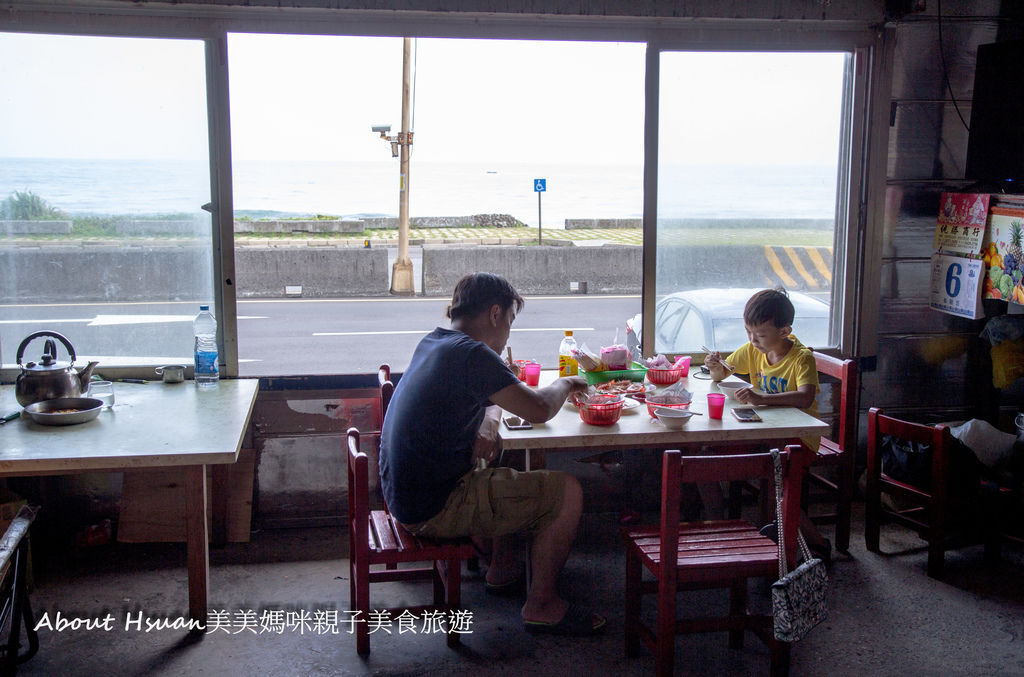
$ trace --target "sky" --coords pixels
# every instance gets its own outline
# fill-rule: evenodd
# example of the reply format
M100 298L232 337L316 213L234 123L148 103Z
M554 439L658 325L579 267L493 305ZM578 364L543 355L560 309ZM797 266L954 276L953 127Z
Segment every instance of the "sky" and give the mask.
M533 42L443 39L415 40L414 159L444 162L497 162L641 165L643 161L644 45L630 43ZM203 47L198 41L0 34L0 157L152 158L203 159L207 151ZM402 45L400 38L246 35L229 35L233 151L235 160L324 160L377 161L390 159L390 148L370 130L376 124L392 124L392 134L400 130ZM662 56L660 148L663 156L690 163L744 163L833 164L836 160L843 55L675 53Z

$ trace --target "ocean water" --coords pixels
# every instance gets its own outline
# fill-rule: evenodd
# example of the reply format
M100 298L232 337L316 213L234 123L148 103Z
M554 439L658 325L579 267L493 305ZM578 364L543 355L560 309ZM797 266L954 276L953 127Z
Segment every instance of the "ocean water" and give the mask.
M565 164L544 165L417 162L413 157L408 182L411 216L459 216L484 213L507 213L534 227L540 217L545 228L561 228L566 218L640 218L643 210L642 166ZM31 191L58 209L73 214L156 214L193 213L210 200L207 165L176 161L97 160L0 158L0 200L17 191ZM835 169L805 166L678 166L662 167L659 183L659 216L670 218L830 218L834 215ZM399 162L263 161L236 161L233 166L235 212L269 211L294 214L369 215L397 215L400 189ZM547 191L540 195L540 216L534 182L537 177L547 179Z

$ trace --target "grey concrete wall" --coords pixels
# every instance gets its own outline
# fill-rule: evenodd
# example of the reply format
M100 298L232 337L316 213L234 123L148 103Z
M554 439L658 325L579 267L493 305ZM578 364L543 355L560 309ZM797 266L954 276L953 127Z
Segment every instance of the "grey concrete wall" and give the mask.
M207 297L212 284L209 278L209 249L198 245L127 247L111 245L53 246L0 248L0 303L174 301ZM486 270L505 276L524 294L567 294L584 287L588 294L637 294L641 292L642 259L640 246L608 245L597 247L561 246L424 245L422 252L422 291L427 296L448 296L463 274ZM287 286L301 286L304 299L388 295L388 250L383 247L238 247L235 253L238 298L283 298ZM745 286L762 287L782 285L791 290L823 291L832 283L815 271L810 249L831 269L832 255L830 248L766 247L762 245L719 246L663 245L658 252L658 295L684 288Z
M384 295L388 293L388 251L383 248L364 249L360 248L315 247L299 248L244 247L236 250L237 289L239 297L256 297L271 298L284 296L285 285L301 285L304 298Z
M0 303L176 301L208 298L212 287L209 248L200 246L128 247L113 245L78 246L0 247Z
M117 221L114 225L115 232L132 235L162 235L166 234L179 235L196 235L209 230L209 220L204 221L200 219L183 219L179 220L131 220Z
M310 233L328 233L332 232L355 233L362 233L367 226L361 219L301 220L235 220L233 230L237 233L291 233L295 232Z
M642 273L641 246L607 245L599 247L508 246L444 247L424 246L423 251L423 290L426 295L449 295L460 278L467 273L486 271L497 273L505 277L523 294L561 294L570 292L570 282L587 282L588 293L637 293L640 289Z
M567 230L582 229L611 229L642 228L642 219L638 218L625 219L599 218L591 219L564 219L564 228Z
M476 227L494 228L517 227L524 227L525 224L509 214L475 214L477 215L456 216L410 217L410 228L453 228ZM397 229L399 221L397 217L363 217L362 221L367 229Z
M80 246L76 247L0 248L0 303L176 301L209 297L212 281L210 275L210 253L207 247L186 245L161 247ZM318 247L296 248L265 248L251 247L236 250L236 287L240 298L281 298L286 285L302 285L304 297L374 296L388 293L387 249Z
M11 235L66 234L71 232L72 224L71 220L0 220L0 234Z

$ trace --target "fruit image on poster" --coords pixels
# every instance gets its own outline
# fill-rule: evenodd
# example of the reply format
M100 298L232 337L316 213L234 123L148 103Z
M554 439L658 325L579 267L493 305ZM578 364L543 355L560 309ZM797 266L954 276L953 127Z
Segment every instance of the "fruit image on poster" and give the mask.
M982 250L982 258L986 268L986 274L983 286L983 298L1005 300L1009 302L1024 305L1024 257L1022 257L1022 238L1024 238L1024 210L992 207L990 211L989 222Z

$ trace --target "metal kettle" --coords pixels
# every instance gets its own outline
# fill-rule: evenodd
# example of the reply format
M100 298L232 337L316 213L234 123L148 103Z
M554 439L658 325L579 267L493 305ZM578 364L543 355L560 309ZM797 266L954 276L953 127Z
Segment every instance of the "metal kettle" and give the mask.
M80 371L74 370L75 351L68 339L59 333L46 331L40 331L27 336L18 347L16 355L17 364L21 367L21 372L17 377L15 387L16 398L19 404L26 406L36 402L64 397L78 397L87 391L92 372L98 362L93 361ZM30 361L22 366L22 360L25 349L32 340L42 337L49 337L44 344L44 352L39 362ZM57 361L56 345L53 339L59 340L65 347L70 357L70 362Z

